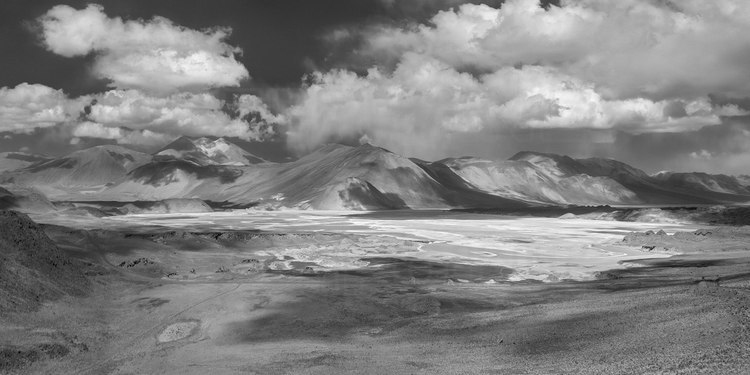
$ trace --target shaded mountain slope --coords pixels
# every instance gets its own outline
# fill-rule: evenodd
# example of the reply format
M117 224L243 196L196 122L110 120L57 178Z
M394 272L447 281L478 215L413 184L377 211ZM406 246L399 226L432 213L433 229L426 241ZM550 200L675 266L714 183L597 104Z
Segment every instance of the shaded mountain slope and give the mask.
M454 159L445 159L431 164L432 169L442 171L441 182L452 185L461 184L479 191L513 200L546 204L608 204L615 203L624 204L638 202L634 193L613 180L576 173L580 166L576 164L558 167L557 161L549 158L534 158L530 161L524 160L492 161L465 157ZM568 162L564 159L560 162Z
M267 178L256 178L257 183L247 182L263 195L279 193L284 200L305 206L306 201L311 208L324 209L336 208L323 203L328 201L318 198L321 194L330 193L331 187L347 185L350 178L356 178L361 187L368 186L364 190L370 192L369 201L381 202L381 208L388 208L394 204L411 208L440 208L473 206L477 198L467 195L462 197L453 190L441 184L411 160L381 148L367 144L356 147L337 145L328 145L294 162L283 164L273 170ZM482 204L500 208L508 205L519 206L520 203L487 196ZM379 197L379 193L388 198L387 204ZM238 195L232 199L240 199Z
M511 160L526 160L535 164L547 167L556 165L562 175L569 176L576 173L594 177L601 177L611 179L637 195L637 203L644 204L711 204L738 201L747 201L747 197L728 196L721 194L707 194L687 188L678 188L666 185L642 171L627 164L611 159L598 158L576 159L555 155L530 152L522 152L515 155Z
M310 202L312 208L325 208L316 204L322 201L316 199L318 195L334 186L343 184L350 178L356 178L371 185L383 194L396 196L408 206L412 208L431 207L448 207L440 195L441 186L410 160L383 149L369 145L354 147L338 145L328 145L294 162L282 165L268 182L257 185L260 190L269 193L281 193L285 198L294 202Z
M586 168L586 173L593 176L609 177L636 193L642 202L648 204L683 204L687 203L698 204L710 204L723 202L725 197L719 196L710 196L686 189L675 189L672 187L663 185L658 181L649 176L641 170L615 160L598 158L589 158L587 159L577 159L577 161Z
M598 158L576 159L565 156L523 151L504 161L490 161L471 157L451 158L433 162L407 158L368 144L355 147L335 144L327 145L299 159L285 163L253 162L249 153L222 139L191 139L182 137L153 157L116 146L100 146L70 154L66 157L38 162L22 169L0 175L0 182L8 186L32 186L54 200L113 201L125 202L173 199L194 199L245 207L318 209L479 208L516 209L531 206L567 205L672 205L750 202L750 188L741 180L730 176L673 173L650 176L641 170L616 160Z
M4 152L0 154L0 173L19 169L27 167L33 164L50 160L51 158L39 155L31 154L20 152Z
M82 295L89 289L89 283L78 264L63 253L44 232L41 227L25 215L12 211L0 211L0 272L0 312L11 311L28 311L38 308L42 302L68 294L73 295Z
M352 210L400 209L409 208L404 201L394 194L384 194L370 183L355 177L350 177L345 181L331 186L326 189L318 196L312 199L310 205L314 207L337 208Z
M33 186L51 197L65 197L70 192L76 193L85 188L100 188L121 178L129 172L151 160L150 155L134 151L121 146L105 145L77 151L63 157L39 162L19 170L3 174L0 181L5 184L11 183L26 186Z
M517 195L509 194L496 194L494 186L490 189L486 189L476 183L466 176L462 176L460 171L451 167L452 161L458 159L446 159L436 162L427 162L414 159L420 167L421 167L446 189L446 200L460 207L473 208L479 207L494 208L519 208L527 206L528 203L539 203L539 200L522 198Z
M48 200L46 196L33 188L20 186L8 186L5 188L0 187L0 210L15 210L26 213L49 213L57 210L55 206Z
M102 193L108 199L127 197L135 199L156 200L171 198L198 198L212 201L245 203L254 202L276 206L322 209L386 209L407 207L412 208L443 208L473 206L479 204L500 207L511 205L517 207L524 204L477 192L464 195L442 185L411 160L383 149L369 145L354 147L339 145L328 145L294 162L280 164L266 163L253 166L228 166L202 165L183 160L161 161L157 160L134 170L116 184Z
M237 167L213 165L201 165L191 161L175 159L156 160L140 166L118 180L96 196L105 200L126 201L135 200L154 201L175 198L197 198L211 200L219 195L223 188L232 184L243 174L243 170Z
M267 161L248 152L237 145L223 138L213 139L205 137L194 139L187 137L180 137L156 153L155 156L160 157L169 157L191 161L198 164L205 165L244 165L262 163Z
M722 175L715 175L704 173L686 173L662 172L653 176L653 178L675 189L689 189L689 190L731 195L743 195L750 196L750 187L740 179L732 176Z

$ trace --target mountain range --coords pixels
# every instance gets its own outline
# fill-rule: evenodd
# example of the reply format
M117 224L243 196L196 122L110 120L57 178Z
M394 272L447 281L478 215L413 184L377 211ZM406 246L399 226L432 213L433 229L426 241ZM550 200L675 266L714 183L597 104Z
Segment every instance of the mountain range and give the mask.
M152 155L113 145L93 147L55 158L19 153L0 153L0 183L8 192L33 189L53 201L157 201L169 199L198 199L238 207L363 210L381 209L472 208L519 208L531 206L598 205L668 205L744 203L750 201L750 178L700 173L661 172L653 175L616 160L599 158L576 159L566 156L534 152L521 152L506 160L486 160L472 157L450 158L432 162L401 156L382 148L367 144L355 147L330 143L299 159L285 162L271 162L226 139L181 137Z

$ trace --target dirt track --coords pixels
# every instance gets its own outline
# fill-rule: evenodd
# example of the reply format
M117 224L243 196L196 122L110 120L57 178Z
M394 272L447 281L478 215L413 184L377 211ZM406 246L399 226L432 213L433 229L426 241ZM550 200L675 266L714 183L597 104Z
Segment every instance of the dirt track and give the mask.
M138 238L138 253L123 253L126 244L105 235L82 237L80 232L55 230L50 233L63 250L76 257L92 260L148 257L158 260L153 264L119 267L119 262L104 263L99 274L89 276L95 289L87 298L69 297L47 304L39 311L7 318L0 329L3 340L27 349L43 343L57 343L69 349L65 355L41 354L29 366L16 368L25 373L171 373L175 374L234 373L278 374L387 373L423 374L480 373L745 373L750 366L748 331L750 298L749 260L748 253L712 251L648 261L649 266L602 273L599 280L584 282L461 282L466 278L485 279L503 270L475 268L417 266L407 261L355 272L306 272L303 264L298 270L251 272L232 266L233 262L241 264L244 254L237 253L234 262L227 261L230 248L213 248L203 253L179 247L180 241L155 242ZM165 277L167 271L178 266L189 278ZM215 272L217 258L228 264L228 272ZM112 250L108 254L90 253L106 245ZM184 264L163 264L180 258Z

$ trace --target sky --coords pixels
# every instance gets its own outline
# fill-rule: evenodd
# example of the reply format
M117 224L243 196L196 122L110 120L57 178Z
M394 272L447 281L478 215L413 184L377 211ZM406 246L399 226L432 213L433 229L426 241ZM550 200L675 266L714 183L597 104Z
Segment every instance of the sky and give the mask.
M326 143L372 143L406 156L430 160L461 156L504 159L522 150L615 158L651 172L669 170L750 175L750 2L739 0L565 0L540 2L536 0L479 1L443 0L261 0L43 1L3 0L0 9L0 151L22 151L55 156L99 144L117 144L144 151L155 151L180 136L228 137L249 146L258 145L301 156Z

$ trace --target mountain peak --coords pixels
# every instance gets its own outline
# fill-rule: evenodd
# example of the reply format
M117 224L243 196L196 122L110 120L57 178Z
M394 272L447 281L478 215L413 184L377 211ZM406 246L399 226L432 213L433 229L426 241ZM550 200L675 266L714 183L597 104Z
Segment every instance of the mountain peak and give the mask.
M241 147L222 137L216 138L207 137L193 138L182 136L155 153L156 156L162 156L178 158L188 160L203 165L240 165L255 164L265 162L265 160L248 152Z
M378 152L380 151L393 154L394 153L389 150L379 146L376 146L368 142L365 142L360 144L357 148L357 149L369 151L374 151Z
M544 159L548 159L556 161L567 160L575 160L567 156L550 153L545 153L533 151L521 151L509 158L509 160L520 161L528 161Z
M194 149L195 145L192 139L186 136L181 136L171 142L155 153L155 154L159 154L164 151L169 149L180 151L189 150Z

